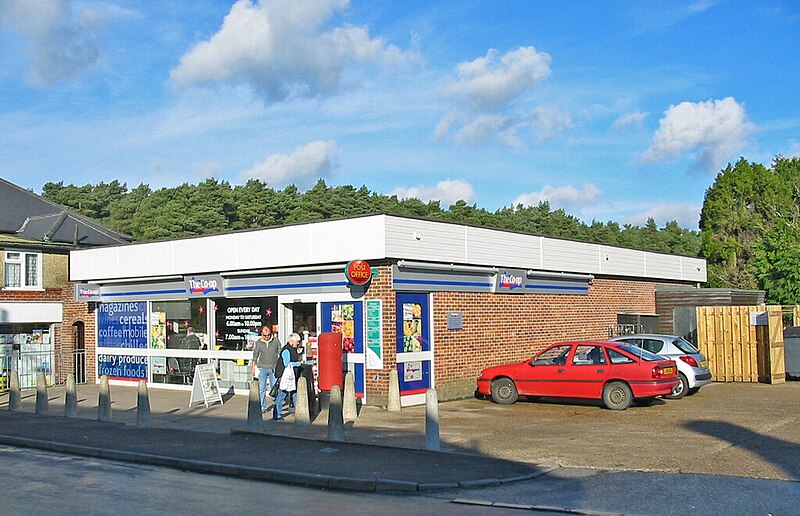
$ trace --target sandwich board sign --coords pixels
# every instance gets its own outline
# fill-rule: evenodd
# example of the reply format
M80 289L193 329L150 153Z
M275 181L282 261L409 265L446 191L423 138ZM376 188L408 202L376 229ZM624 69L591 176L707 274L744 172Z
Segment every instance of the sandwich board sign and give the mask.
M219 387L215 369L213 364L207 363L203 364L198 364L195 368L192 391L190 397L189 404L190 408L194 402L202 400L207 408L210 403L217 402L223 405L223 401Z

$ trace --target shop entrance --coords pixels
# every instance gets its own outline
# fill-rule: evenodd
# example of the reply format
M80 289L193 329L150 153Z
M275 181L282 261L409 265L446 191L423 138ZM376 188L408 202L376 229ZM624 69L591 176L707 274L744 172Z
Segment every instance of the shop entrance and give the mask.
M432 385L432 372L433 354L430 335L430 323L429 298L428 294L406 293L397 293L396 297L397 315L396 313L397 329L396 334L397 364L401 401L401 406L425 404L425 393Z
M354 375L356 397L365 400L365 363L363 317L363 302L323 302L321 309L322 332L340 332L343 337L343 364L347 371L352 371Z
M310 337L317 337L317 303L306 303L296 302L286 305L291 312L292 323L290 333L296 333L300 335L304 342Z

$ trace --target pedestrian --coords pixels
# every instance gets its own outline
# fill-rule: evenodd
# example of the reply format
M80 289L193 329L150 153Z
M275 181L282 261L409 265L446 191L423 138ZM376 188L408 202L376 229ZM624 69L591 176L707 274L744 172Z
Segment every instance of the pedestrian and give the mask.
M186 335L181 341L181 347L184 349L202 349L202 343L199 338L194 332L193 326L188 326L186 330Z
M296 406L296 384L298 373L302 364L298 348L301 339L297 333L293 333L287 338L287 343L281 351L280 357L276 365L276 377L279 378L281 388L278 393L273 410L273 420L279 420L283 419L282 411L284 402L289 396L290 400L290 406Z
M253 353L253 357L251 361L253 376L258 378L259 384L260 403L262 412L266 413L268 410L269 393L276 381L276 376L275 371L278 360L281 347L281 343L277 336L272 333L271 329L267 324L260 327L260 335L254 346Z

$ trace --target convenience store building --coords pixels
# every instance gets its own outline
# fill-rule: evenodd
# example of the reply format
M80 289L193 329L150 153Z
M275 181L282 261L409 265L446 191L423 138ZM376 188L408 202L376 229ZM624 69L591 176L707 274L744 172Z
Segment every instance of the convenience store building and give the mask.
M424 403L426 389L436 387L440 401L472 395L478 373L487 366L522 359L553 342L570 339L602 339L624 314L655 314L656 286L698 286L707 280L705 260L450 223L386 215L372 215L192 238L73 251L70 257L70 280L75 283L75 300L91 303L86 348L92 350L96 375L106 374L115 382L147 380L150 385L190 390L193 368L199 363L214 363L221 388L245 393L250 379L249 346L259 324L273 325L283 343L293 331L303 336L309 354L321 332L343 333L344 365L355 374L357 395L368 405L386 405L390 369L398 369L402 406ZM200 341L185 338L191 327Z

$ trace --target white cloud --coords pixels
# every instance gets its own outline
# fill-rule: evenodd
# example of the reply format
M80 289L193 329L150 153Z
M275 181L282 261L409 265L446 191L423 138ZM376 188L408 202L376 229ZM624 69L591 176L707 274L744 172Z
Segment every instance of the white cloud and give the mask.
M519 48L502 55L495 49L490 49L485 56L471 61L461 63L455 68L459 78L445 87L442 92L446 97L463 96L470 105L480 110L497 110L505 107L539 82L550 75L550 65L551 59L548 54L537 52L533 46Z
M800 157L800 141L799 141L793 139L789 141L789 148L787 154L788 157Z
M417 60L418 56L412 52L403 52L395 46L386 44L382 38L371 38L366 27L343 25L325 31L324 25L336 12L347 8L348 0L293 1L263 0L254 3L249 0L238 0L223 21L221 29L208 40L200 42L181 57L180 62L170 73L173 83L181 87L196 85L228 83L242 83L250 85L265 101L277 101L292 97L324 95L335 92L339 86L344 68L352 63L378 63L389 66L396 66Z
M641 127L646 119L649 115L649 113L643 113L639 111L628 113L619 116L612 125L612 129L622 129L632 127Z
M551 56L527 45L501 55L496 49L490 49L485 56L461 63L456 67L457 78L442 88L442 96L453 100L455 108L441 117L433 133L437 139L452 137L456 144L478 145L490 142L513 148L520 148L522 144L519 132L530 127L534 132L535 140L540 142L548 140L572 125L571 116L553 107L540 106L526 113L520 105L527 95L537 84L550 75Z
M206 163L201 163L196 166L198 173L205 179L216 177L218 176L220 171L220 167L218 163L214 162L208 162Z
M554 187L550 185L546 185L538 192L524 193L520 195L512 202L512 206L516 206L520 204L527 206L536 206L543 201L548 201L552 209L578 210L596 203L602 192L594 183L586 183L580 189L570 186Z
M0 26L7 26L22 33L29 43L29 49L33 62L26 79L32 84L39 86L46 86L74 78L94 65L98 58L99 16L96 11L88 8L77 9L71 0L4 0L0 5Z
M459 200L463 200L468 203L472 203L475 198L475 194L471 184L466 181L458 179L454 180L447 179L437 183L435 187L430 187L420 186L408 188L399 187L394 189L389 195L395 195L399 198L415 198L427 202L433 200L439 200L442 206L446 207L453 204Z
M243 179L259 179L274 187L287 185L293 183L299 187L311 186L317 179L328 177L339 167L336 159L337 145L332 141L314 141L296 149L292 154L275 154L268 157L264 161L241 174Z
M459 144L467 144L476 145L481 144L493 139L503 145L508 147L517 148L521 145L517 136L519 129L531 124L510 116L494 114L482 114L477 116L474 120L468 122L455 132L454 137L455 142Z
M556 137L556 136L572 126L572 120L569 114L555 108L544 106L540 106L533 110L531 117L531 122L535 131L537 141L542 142L550 140Z
M550 140L573 125L570 115L552 107L541 106L534 109L529 115L517 114L483 113L473 114L450 112L442 116L434 132L435 136L440 139L448 137L452 131L453 141L460 145L479 145L492 141L506 147L518 149L522 147L522 142L519 135L520 131L530 128L534 134L534 139L539 143Z
M668 222L675 220L682 227L693 229L698 229L701 209L701 205L691 204L663 204L659 205L655 205L642 212L626 217L624 223L632 224L642 226L647 222L648 218L653 218L657 225L662 226Z
M695 164L698 169L709 171L715 171L744 147L746 137L755 130L755 125L748 120L743 105L738 103L731 96L721 100L712 100L697 103L685 102L670 106L660 121L660 125L653 137L653 143L642 155L646 161L654 162L678 156L686 152L693 152L695 156Z

